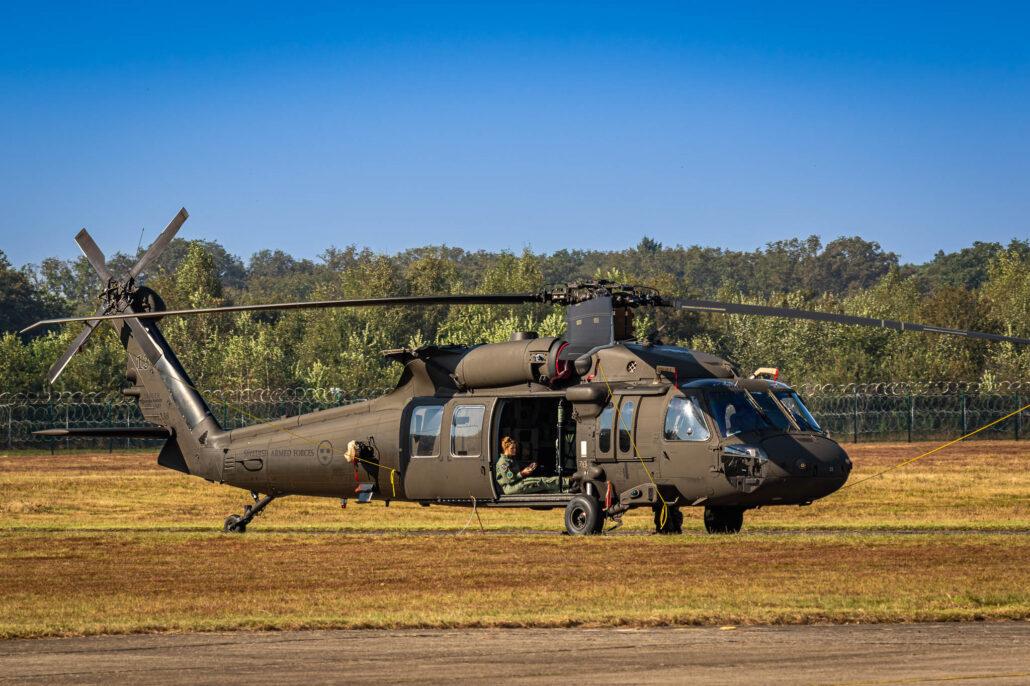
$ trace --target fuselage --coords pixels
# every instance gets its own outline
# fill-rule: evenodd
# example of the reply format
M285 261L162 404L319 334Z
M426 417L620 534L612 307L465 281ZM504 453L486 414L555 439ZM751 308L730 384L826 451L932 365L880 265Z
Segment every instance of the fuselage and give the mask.
M348 498L360 489L373 490L379 498L416 501L428 504L563 507L572 494L556 493L504 496L493 475L503 437L517 439L522 463L537 462L539 475L582 476L583 487L609 502L623 502L626 508L654 505L661 500L682 505L729 505L745 507L808 503L838 489L847 479L851 462L839 445L825 435L788 385L760 379L679 377L677 359L700 355L681 349L618 345L598 352L590 375L549 384L533 380L494 388L456 388L427 382L426 364L434 365L433 356L411 355L406 362L410 372L394 392L382 398L226 432L210 446L223 454L216 480L255 492ZM365 450L349 461L346 448L353 440ZM461 355L452 351L435 359L436 367L451 368L446 357ZM646 355L668 358L673 364L660 365Z

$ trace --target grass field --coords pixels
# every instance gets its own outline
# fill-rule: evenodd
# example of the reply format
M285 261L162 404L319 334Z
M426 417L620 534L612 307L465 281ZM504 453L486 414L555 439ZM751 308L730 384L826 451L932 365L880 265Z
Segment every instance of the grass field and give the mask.
M225 515L242 510L247 494L159 468L154 454L0 455L0 637L160 631L356 627L634 625L681 623L771 623L1030 619L1030 501L1029 443L969 441L802 508L769 508L747 513L742 535L716 537L700 534L700 510L686 510L686 536L621 536L584 539L530 534L561 530L561 511L481 510L487 530L515 530L524 534L483 537L474 519L468 535L454 536L469 520L469 509L374 503L341 510L337 500L294 497L274 502L243 537L219 534ZM852 483L936 446L920 444L846 446L855 464ZM650 531L650 511L628 514L622 531ZM433 530L443 535L409 536L414 530Z

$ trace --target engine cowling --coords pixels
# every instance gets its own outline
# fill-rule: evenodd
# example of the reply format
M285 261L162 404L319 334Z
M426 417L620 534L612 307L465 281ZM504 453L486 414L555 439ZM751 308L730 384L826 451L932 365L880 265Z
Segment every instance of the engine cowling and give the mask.
M507 386L521 383L534 382L550 385L559 379L567 377L571 371L571 366L564 360L559 359L560 351L567 343L563 339L552 337L524 339L479 346L468 351L457 364L454 375L458 382L466 388L487 388Z

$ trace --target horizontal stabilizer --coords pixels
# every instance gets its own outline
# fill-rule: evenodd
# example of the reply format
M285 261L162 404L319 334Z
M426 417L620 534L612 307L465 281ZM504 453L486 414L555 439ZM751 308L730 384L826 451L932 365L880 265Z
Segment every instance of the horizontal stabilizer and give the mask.
M55 428L32 432L35 435L57 437L119 438L160 439L166 439L172 437L172 431L164 427L89 427L87 428Z

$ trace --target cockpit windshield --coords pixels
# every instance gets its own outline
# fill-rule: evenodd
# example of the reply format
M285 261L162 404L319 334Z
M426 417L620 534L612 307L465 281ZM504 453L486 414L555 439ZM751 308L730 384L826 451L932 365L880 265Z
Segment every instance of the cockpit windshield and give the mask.
M786 431L792 428L790 421L780 408L770 393L766 392L755 392L753 391L749 393L758 405L767 420L773 424L776 428Z
M771 428L771 424L761 415L746 391L736 391L717 389L708 390L709 403L714 417L723 436L726 437L748 431Z
M822 432L818 424L801 400L797 394L792 391L778 391L775 394L782 404L790 413L793 419L802 430Z

